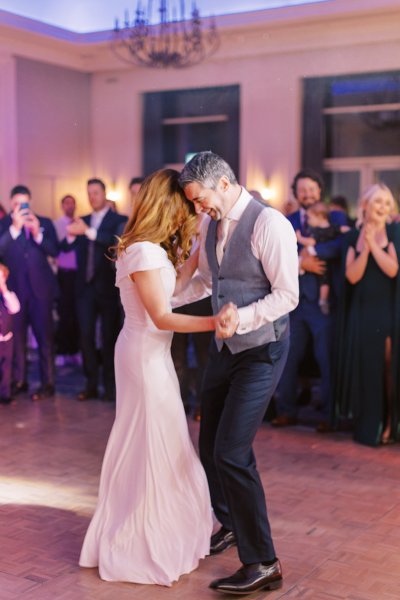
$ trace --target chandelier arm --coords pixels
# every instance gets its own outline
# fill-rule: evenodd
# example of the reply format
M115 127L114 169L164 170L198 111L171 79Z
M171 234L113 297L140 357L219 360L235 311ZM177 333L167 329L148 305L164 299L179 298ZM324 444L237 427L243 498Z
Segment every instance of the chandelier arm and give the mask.
M180 68L187 67L197 64L212 54L218 49L220 41L214 17L210 20L210 24L207 30L203 32L200 14L195 1L193 2L190 19L186 21L185 14L185 0L180 0L180 16L179 20L174 4L172 12L167 0L160 0L158 9L159 15L159 23L155 25L151 24L153 5L152 0L148 0L147 5L142 8L142 1L138 0L134 21L130 24L128 11L125 11L124 27L119 28L116 18L111 48L115 55L126 63L155 68Z

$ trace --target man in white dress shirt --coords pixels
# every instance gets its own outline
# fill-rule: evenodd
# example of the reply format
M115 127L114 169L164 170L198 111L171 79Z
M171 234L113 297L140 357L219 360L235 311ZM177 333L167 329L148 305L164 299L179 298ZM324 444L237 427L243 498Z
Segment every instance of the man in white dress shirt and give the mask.
M109 259L109 248L115 244L127 218L111 210L107 204L106 189L103 181L94 177L88 181L88 199L93 210L91 214L74 220L67 228L68 236L61 244L62 251L76 250L77 264L77 271L75 291L84 371L87 379L85 388L78 396L78 400L82 401L98 397L99 377L99 364L96 346L96 323L99 316L101 325L101 350L104 393L103 400L115 401L114 352L114 348L121 324L121 318L118 291L115 285L115 271L114 262Z
M214 315L224 304L233 303L236 307L227 312L227 326L232 328L233 336L225 340L214 339L204 379L201 401L200 456L208 478L213 508L222 528L211 538L211 554L216 554L237 543L242 568L230 577L214 580L209 586L219 592L246 594L263 589L276 589L282 585L282 570L273 545L262 484L257 470L252 444L283 370L289 348L289 324L288 313L296 307L298 300L298 268L296 236L289 222L276 210L257 201L239 184L229 165L221 158L211 152L200 152L184 168L180 177L180 183L187 197L194 205L197 212L207 213L212 219L202 237L198 272L178 299L179 304L195 301L212 282L212 302Z
M56 334L56 352L58 356L56 360L56 365L62 365L79 352L79 331L76 311L75 292L75 285L77 270L77 261L75 251L69 252L60 252L57 258L57 275L60 291L57 304L58 314L58 324ZM67 226L73 222L76 208L76 201L73 195L67 194L61 200L61 208L64 214L53 222L60 243L66 236L67 232Z

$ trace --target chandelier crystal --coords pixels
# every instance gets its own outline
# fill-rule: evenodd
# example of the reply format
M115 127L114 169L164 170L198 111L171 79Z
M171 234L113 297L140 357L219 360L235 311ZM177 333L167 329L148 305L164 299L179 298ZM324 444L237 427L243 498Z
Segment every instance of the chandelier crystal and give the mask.
M190 19L185 20L185 0L180 0L180 16L179 20L175 1L170 7L168 0L160 0L158 11L160 16L158 24L152 24L153 11L152 0L148 0L146 10L138 0L134 21L130 21L129 12L125 11L124 23L121 28L116 18L112 42L112 47L117 56L126 62L154 68L180 68L187 67L197 64L213 53L219 47L219 38L214 18L211 19L209 28L203 32L199 11L193 0Z

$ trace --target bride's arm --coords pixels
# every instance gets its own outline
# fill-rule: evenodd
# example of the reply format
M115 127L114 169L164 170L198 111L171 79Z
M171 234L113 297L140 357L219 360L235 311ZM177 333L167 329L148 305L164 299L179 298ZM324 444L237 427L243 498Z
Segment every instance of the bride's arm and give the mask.
M145 271L139 271L129 275L136 285L141 300L145 308L156 327L161 330L167 330L185 333L190 332L214 331L216 327L216 318L212 316L205 317L177 314L170 312L161 279L159 269Z
M131 279L136 285L141 301L156 327L161 330L166 330L184 333L191 332L216 331L217 337L222 339L230 337L235 333L238 325L238 320L236 306L231 303L224 305L216 316L194 316L181 314L177 314L170 312L161 279L159 269L147 271L139 271L130 275Z

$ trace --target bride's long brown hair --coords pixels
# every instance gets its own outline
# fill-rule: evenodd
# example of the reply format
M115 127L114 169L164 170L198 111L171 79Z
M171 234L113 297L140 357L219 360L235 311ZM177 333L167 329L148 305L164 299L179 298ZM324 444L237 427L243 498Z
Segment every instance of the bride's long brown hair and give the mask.
M147 241L159 244L165 249L170 260L176 268L188 258L192 244L193 238L196 234L197 221L193 204L187 200L178 182L179 173L171 169L165 169L154 172L145 179L135 199L132 213L126 225L123 233L116 247L118 257L134 242Z

